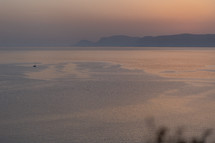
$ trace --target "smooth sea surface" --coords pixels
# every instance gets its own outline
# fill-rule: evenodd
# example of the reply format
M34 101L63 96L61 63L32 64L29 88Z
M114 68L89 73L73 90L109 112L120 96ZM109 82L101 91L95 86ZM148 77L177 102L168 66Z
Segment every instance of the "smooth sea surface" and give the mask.
M161 126L165 126L169 128L169 134L174 134L177 128L184 128L184 133L187 138L194 136L200 136L205 129L211 128L215 128L215 48L194 47L190 48L163 48L149 47L144 48L120 47L116 48L112 47L71 48L55 47L46 48L40 47L21 47L19 48L0 48L0 143L140 143L153 141L155 130ZM215 133L210 136L209 142L215 141Z

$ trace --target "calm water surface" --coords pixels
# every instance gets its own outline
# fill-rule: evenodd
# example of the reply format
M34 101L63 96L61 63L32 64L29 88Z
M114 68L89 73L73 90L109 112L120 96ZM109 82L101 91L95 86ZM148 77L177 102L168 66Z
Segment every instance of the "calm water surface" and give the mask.
M48 49L37 49L25 50L24 48L19 50L0 50L0 142L5 143L139 143L152 139L154 134L152 125L149 128L149 122L155 121L155 126L168 126L173 133L177 127L185 127L187 136L199 135L205 128L215 128L215 48L176 48L178 49L145 48L132 50L128 48L124 50L120 49L102 50L95 49L91 50L73 50L56 48ZM212 141L215 135L210 137ZM37 64L37 68L32 66Z

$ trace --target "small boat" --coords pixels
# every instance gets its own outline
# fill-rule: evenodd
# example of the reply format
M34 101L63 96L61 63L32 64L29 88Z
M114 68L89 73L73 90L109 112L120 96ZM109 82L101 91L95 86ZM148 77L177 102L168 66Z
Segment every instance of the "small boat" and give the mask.
M37 65L33 65L33 67L37 67Z

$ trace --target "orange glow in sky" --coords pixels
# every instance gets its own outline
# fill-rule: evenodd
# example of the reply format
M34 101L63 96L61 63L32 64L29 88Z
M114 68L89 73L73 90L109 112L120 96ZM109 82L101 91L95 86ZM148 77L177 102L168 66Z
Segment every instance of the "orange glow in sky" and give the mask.
M1 24L0 27L1 33L0 38L5 40L5 41L19 38L24 40L27 36L28 40L34 39L44 40L61 40L62 42L67 40L76 41L83 39L88 39L90 40L97 39L102 36L120 34L124 34L134 36L157 35L166 34L189 33L215 33L215 1L213 0L0 0L0 20Z

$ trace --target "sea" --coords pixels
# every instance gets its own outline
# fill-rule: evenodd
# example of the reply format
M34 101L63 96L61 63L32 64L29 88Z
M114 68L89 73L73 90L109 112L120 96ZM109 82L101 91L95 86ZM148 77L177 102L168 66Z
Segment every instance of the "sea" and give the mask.
M161 129L165 130L165 138L174 140L178 136L182 136L188 142L195 138L200 139L204 133L208 132L208 142L215 142L215 132L210 132L215 126L215 47L208 48L204 47L6 47L0 49L0 143L157 143L157 134Z

